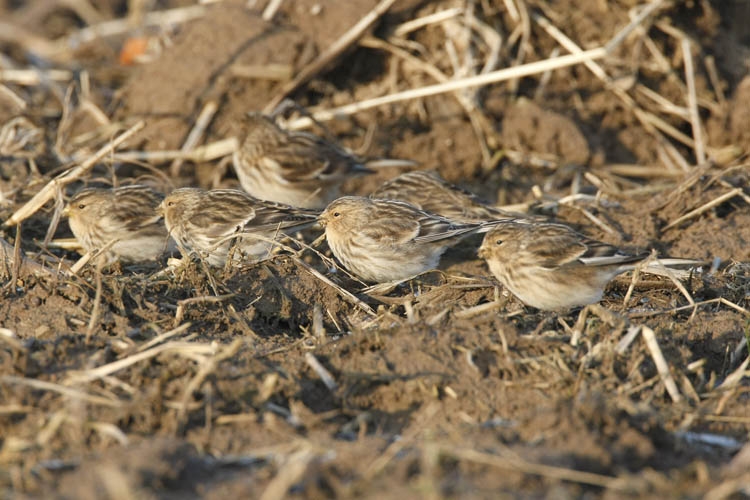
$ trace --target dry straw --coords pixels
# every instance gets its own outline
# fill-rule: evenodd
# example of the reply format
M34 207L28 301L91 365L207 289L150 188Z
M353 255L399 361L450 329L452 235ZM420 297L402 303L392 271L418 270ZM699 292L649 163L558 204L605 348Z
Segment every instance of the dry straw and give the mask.
M96 163L109 154L145 127L145 122L140 121L109 142L79 165L71 168L53 179L28 202L13 214L3 225L7 227L18 224L32 215L51 199L58 195L66 185L80 179L94 167Z
M297 129L309 127L313 124L313 119L319 121L326 121L336 118L350 115L368 109L392 103L471 88L529 76L603 58L610 54L649 16L664 5L664 0L657 0L647 5L629 24L622 29L604 46L592 49L478 75L457 79L435 85L418 88L354 103L330 110L321 110L312 112L312 118L304 117L288 122L287 127L291 129Z

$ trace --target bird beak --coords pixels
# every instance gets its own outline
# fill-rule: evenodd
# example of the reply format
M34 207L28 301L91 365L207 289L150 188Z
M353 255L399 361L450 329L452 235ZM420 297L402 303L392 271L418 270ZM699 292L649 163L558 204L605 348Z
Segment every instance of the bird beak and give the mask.
M321 227L321 228L325 228L327 223L327 214L328 213L324 212L318 216L317 221L317 225Z
M484 244L482 245L481 245L477 252L479 257L485 259L488 257L488 249Z
M62 211L62 216L65 217L69 217L70 213L70 204L66 204Z
M162 201L159 205L156 210L156 214L160 217L164 218L164 202Z

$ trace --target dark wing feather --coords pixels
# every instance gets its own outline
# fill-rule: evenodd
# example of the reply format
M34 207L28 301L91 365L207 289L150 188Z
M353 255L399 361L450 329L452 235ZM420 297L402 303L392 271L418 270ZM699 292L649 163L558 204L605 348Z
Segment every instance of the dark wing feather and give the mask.
M424 244L451 238L478 230L479 224L457 224L445 218L425 212L408 203L399 201L380 202L377 212L373 214L373 219L382 224L383 230L393 233L392 241L401 244L412 242L419 244Z
M205 231L207 236L213 238L223 237L233 233L244 226L247 222L255 217L255 211L252 198L242 192L233 190L214 190L205 192L197 209L190 219L193 224Z
M146 186L138 185L115 188L112 192L112 206L107 216L121 225L121 227L130 231L137 231L151 225L158 223L161 218L157 213L157 208L165 196Z
M636 262L642 260L648 256L648 252L635 255L624 254L618 247L580 235L581 240L587 247L586 253L580 257L581 261L590 266L597 266L620 265Z
M368 218L373 222L357 229L361 238L371 240L374 244L391 245L398 245L410 242L419 235L420 225L415 215L419 211L410 204L396 202L382 202L371 205Z
M301 132L288 132L288 141L284 144L279 145L270 155L282 168L287 174L289 179L299 181L342 177L354 173L368 173L372 171L365 167L362 160L340 147L312 134Z
M367 173L372 172L364 166L362 160L346 150L311 133L282 130L270 117L257 113L249 113L245 120L246 135L242 147L252 164L267 161L275 162L283 172L282 177L292 182L314 181L320 179L342 177L352 173Z
M422 243L429 243L454 238L476 232L481 226L478 224L457 224L447 219L429 214L425 213L426 217L420 218L420 231L419 236L415 238L415 242Z
M460 187L447 182L434 171L411 171L403 174L385 183L369 197L373 199L386 199L406 201L427 212L437 214L452 219L475 220L509 219L512 215L490 206L472 193Z
M301 228L315 222L319 214L319 211L294 208L281 204L259 200L257 199L255 209L255 216L244 224L243 230L256 231L271 231L287 229Z
M553 269L571 263L584 256L589 252L589 246L582 241L582 236L567 226L555 224L549 224L537 228L529 227L535 231L526 246L526 250L535 255L543 267Z
M566 226L558 224L545 224L529 245L534 245L534 253L542 259L542 266L549 268L553 268L565 265L577 260L589 266L597 266L620 265L644 259L642 254L637 256L623 254L617 247L600 241L595 240L581 234Z

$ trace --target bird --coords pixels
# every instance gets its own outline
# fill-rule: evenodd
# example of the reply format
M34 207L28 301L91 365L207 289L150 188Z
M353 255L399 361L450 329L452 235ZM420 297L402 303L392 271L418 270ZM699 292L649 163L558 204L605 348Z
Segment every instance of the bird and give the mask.
M512 293L525 304L541 310L564 310L599 302L602 298L605 287L615 276L635 268L636 264L646 259L650 253L630 255L612 245L592 239L563 224L513 221L493 228L487 232L477 254L485 260L492 274Z
M335 144L311 133L284 130L269 116L252 111L244 118L242 126L244 136L239 147L233 156L233 165L242 189L254 197L301 208L322 209L329 203L341 195L341 184L352 178L372 173L372 168L387 166L413 166L414 162L406 160L366 160Z
M168 232L178 243L185 253L194 252L205 258L209 265L220 267L225 265L231 254L233 263L242 260L256 261L267 257L278 239L293 232L314 224L320 211L297 208L254 198L241 190L231 189L204 190L197 188L178 188L165 197L160 206Z
M424 211L448 218L453 221L469 223L481 221L524 218L522 214L511 213L492 206L482 201L474 194L448 182L435 172L431 171L418 170L404 173L386 182L368 196L373 199L380 199L397 200L407 202Z
M470 234L487 231L495 224L503 221L474 223L459 223L443 217L425 212L406 202L390 200L377 200L366 197L344 196L330 203L319 217L320 224L325 228L325 236L332 253L347 270L366 282L375 283L385 283L405 280L437 267L440 259L445 250Z
M117 262L130 263L156 260L166 251L174 247L174 242L170 242L166 228L156 210L163 198L162 194L145 185L130 185L116 188L87 188L74 195L63 210L63 215L68 217L69 225L76 239L87 252L106 248L98 259L107 265Z

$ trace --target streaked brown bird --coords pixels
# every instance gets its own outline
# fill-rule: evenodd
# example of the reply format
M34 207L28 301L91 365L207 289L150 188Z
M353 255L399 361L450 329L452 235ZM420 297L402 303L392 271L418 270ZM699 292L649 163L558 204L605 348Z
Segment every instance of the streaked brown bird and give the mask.
M169 233L187 253L195 252L213 266L224 266L231 253L233 263L245 259L253 261L267 257L279 239L314 223L318 217L319 211L296 208L255 198L242 191L230 189L204 190L196 188L180 188L167 195L160 207Z
M101 255L103 264L111 264L119 260L124 263L151 261L155 260L168 249L174 247L174 242L169 242L167 231L157 209L163 198L162 194L145 185L132 185L112 189L98 188L88 188L76 193L66 206L63 213L68 217L71 230L82 247L88 252L105 248L110 245Z
M326 239L334 255L346 269L366 282L383 283L407 279L437 267L441 256L445 250L470 234L487 231L496 223L457 223L443 217L427 213L406 202L348 196L332 201L320 216L320 222L325 228Z
M331 142L310 133L284 130L271 118L259 113L249 113L243 121L244 138L233 158L234 167L242 188L248 193L257 198L303 208L322 209L330 202L340 196L341 185L349 179L372 172L371 168L387 166L413 166L414 162L403 160L365 160Z
M525 215L507 212L483 202L474 194L448 182L435 172L427 171L413 171L402 174L395 178L386 182L369 196L373 199L383 199L405 201L424 211L445 217L457 222L463 222L468 223L480 221L521 218Z
M527 305L544 310L559 310L596 303L601 300L606 286L615 276L635 268L635 264L647 258L649 254L627 255L616 247L587 237L562 224L545 223L510 222L495 227L487 233L479 250L479 255L486 260L490 271L506 288Z

